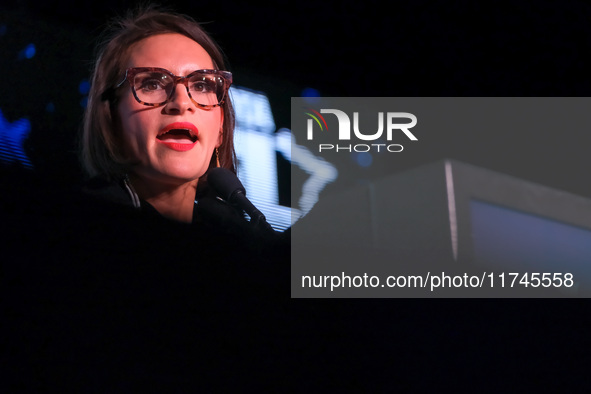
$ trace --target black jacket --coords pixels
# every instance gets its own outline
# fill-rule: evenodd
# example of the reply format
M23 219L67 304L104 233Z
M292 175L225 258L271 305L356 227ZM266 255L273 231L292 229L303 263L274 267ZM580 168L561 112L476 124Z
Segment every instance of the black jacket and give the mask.
M228 364L247 366L268 338L284 337L275 327L289 298L289 245L279 234L263 232L253 228L235 208L219 200L206 187L198 191L194 222L190 225L174 222L161 217L148 203L136 210L122 185L94 180L81 192L50 192L30 197L39 204L25 204L17 211L8 211L2 223L6 230L2 245L4 339L2 344L7 374L26 391L67 388L82 392L131 392L150 376L163 385L153 387L157 391L166 391L170 387L183 387L187 379L223 376ZM262 368L271 368L276 362L270 357L263 360Z

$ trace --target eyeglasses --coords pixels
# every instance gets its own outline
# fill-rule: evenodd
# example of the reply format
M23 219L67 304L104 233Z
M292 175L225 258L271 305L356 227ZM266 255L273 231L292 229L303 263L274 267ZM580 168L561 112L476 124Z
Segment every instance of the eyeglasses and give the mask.
M232 81L232 74L226 71L212 70L197 70L186 76L176 76L164 68L141 67L127 68L124 79L115 87L118 88L128 81L135 98L139 103L149 106L162 106L171 100L178 83L185 85L188 95L194 104L205 109L210 109L223 104Z

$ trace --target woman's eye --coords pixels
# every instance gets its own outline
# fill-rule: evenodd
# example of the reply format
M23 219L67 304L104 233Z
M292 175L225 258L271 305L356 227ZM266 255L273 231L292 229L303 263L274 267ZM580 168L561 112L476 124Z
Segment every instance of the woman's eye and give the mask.
M136 76L134 82L135 90L138 91L140 90L147 93L162 90L166 90L167 86L171 82L169 77L163 74L159 73L141 73Z
M145 80L141 82L140 88L143 90L151 91L156 90L163 89L164 85L161 80L155 79L148 79L150 80Z
M201 93L206 93L214 91L214 89L211 82L209 81L198 81L191 84L191 90L192 92Z

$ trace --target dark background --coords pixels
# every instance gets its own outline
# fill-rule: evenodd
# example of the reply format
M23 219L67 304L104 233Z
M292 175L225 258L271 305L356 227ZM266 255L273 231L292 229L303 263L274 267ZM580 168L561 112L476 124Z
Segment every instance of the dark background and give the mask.
M206 28L224 49L238 85L268 93L278 127L289 127L289 97L298 96L305 87L315 88L324 96L588 96L591 89L588 56L591 40L591 7L586 1L477 2L465 1L436 1L381 2L366 1L325 3L315 2L168 2L174 9L207 23ZM279 323L284 330L272 337L281 350L268 357L265 365L286 365L296 371L285 380L303 390L323 389L439 387L439 382L461 385L474 380L504 391L509 387L528 389L533 385L562 390L576 381L588 356L588 302L581 300L289 300L287 281L274 316L269 318L266 332ZM38 185L66 186L79 179L75 140L82 113L79 83L88 76L95 39L108 18L122 13L136 2L123 1L73 2L18 1L0 5L0 23L7 27L0 39L1 108L10 122L28 116L33 129L26 148L35 168L34 172L3 166L2 195L16 195L25 204L44 196ZM589 137L562 138L559 129L556 136L544 136L544 148L533 155L525 149L536 135L528 131L521 135L499 135L499 141L515 144L509 155L482 146L474 152L470 144L478 144L478 135L448 153L454 158L591 197L587 174ZM18 60L18 52L33 41L38 49L33 59ZM262 350L267 346L266 338L255 336ZM402 384L397 373L412 380ZM51 113L46 110L49 103L55 106ZM258 349L255 341L249 349Z

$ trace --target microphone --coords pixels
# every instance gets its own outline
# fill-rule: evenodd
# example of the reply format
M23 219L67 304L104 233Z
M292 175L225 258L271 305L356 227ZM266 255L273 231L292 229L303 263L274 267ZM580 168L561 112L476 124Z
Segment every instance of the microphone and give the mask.
M246 212L254 225L261 225L267 229L271 229L270 225L266 222L265 216L247 199L245 189L235 174L229 170L221 167L217 167L209 170L207 177L207 181L214 189L217 195L222 199Z

